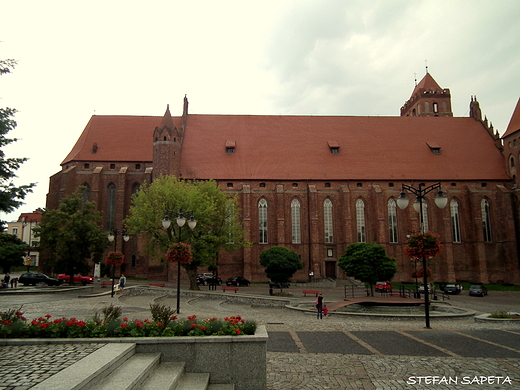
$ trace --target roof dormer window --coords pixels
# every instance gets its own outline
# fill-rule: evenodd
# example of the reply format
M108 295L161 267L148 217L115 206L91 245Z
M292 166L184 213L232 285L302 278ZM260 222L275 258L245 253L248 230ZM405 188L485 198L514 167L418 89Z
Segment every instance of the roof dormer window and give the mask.
M339 150L340 146L339 145L336 141L330 141L329 139L328 144L331 154L339 154Z
M233 154L235 153L235 149L236 143L234 140L227 140L225 145L226 149L226 154Z
M427 144L430 149L432 153L432 154L436 155L440 155L442 153L440 152L441 146L434 142L427 142Z

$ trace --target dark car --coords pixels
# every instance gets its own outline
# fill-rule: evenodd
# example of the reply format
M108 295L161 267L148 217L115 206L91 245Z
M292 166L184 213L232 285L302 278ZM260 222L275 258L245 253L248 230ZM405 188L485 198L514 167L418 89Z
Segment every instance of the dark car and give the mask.
M472 296L479 296L483 297L488 294L486 287L482 285L472 285L469 290L469 295Z
M250 281L242 277L236 276L235 277L231 277L226 280L226 285L229 286L238 286L236 287L244 286L248 286L250 285Z
M59 286L61 283L61 281L57 279L48 277L47 275L40 273L32 272L28 272L21 275L18 282L26 286L29 285L41 285L45 284L48 286Z
M288 288L290 287L290 283L286 282L282 282L282 283L279 282L269 281L269 287L272 288Z
M198 284L207 285L216 285L220 286L222 284L222 280L216 276L211 273L203 273L197 275L197 280Z
M444 292L447 294L458 294L460 293L462 289L460 285L450 284L449 284L444 287Z

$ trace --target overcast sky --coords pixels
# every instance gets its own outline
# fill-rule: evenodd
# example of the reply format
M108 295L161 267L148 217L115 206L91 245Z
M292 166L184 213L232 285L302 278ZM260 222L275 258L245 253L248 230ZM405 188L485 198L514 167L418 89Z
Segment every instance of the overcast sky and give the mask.
M426 59L430 73L442 88L451 88L453 116L468 116L470 97L476 94L483 112L502 135L520 95L520 0L439 0L329 1L325 0L203 1L114 1L26 0L5 2L1 5L0 42L0 59L17 59L18 65L13 73L0 77L0 107L16 107L18 127L7 136L20 138L18 142L4 150L9 157L29 157L18 173L17 184L38 183L34 193L29 195L25 205L12 214L0 216L4 220L14 220L21 213L45 206L49 177L60 170L60 164L72 148L92 115L162 115L168 103L173 116L182 114L182 98L187 94L192 114L295 114L368 116L398 116L400 108L412 93L415 76L418 81L425 75Z

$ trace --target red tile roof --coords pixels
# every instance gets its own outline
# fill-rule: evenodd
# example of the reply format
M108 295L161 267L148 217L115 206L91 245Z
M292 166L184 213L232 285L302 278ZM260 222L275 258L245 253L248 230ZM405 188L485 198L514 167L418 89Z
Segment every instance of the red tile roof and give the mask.
M520 130L520 99L519 99L516 106L511 119L506 130L506 131L502 137L503 138L519 130Z
M508 180L503 157L483 125L471 118L423 117L272 116L242 115L207 115L189 114L182 153L181 173L183 177L206 179L235 180L390 180ZM162 117L93 116L77 143L64 161L94 161L127 162L152 161L153 130L161 123ZM230 140L235 142L235 154L226 154L226 148ZM340 146L339 154L332 154L329 146L332 141ZM434 155L428 145L440 146L440 155ZM91 148L95 142L99 147L94 155ZM173 117L174 123L179 126L181 118Z
M426 73L426 74L423 78L416 86L413 91L411 95L412 97L422 89L426 90L427 91L434 90L432 91L439 92L443 90L433 78L430 73Z

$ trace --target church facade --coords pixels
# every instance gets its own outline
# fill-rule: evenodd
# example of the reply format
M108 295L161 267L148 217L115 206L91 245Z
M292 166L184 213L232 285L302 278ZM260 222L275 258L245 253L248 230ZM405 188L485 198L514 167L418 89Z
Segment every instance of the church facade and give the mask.
M441 88L428 72L416 86L410 98L402 107L400 117L247 115L210 115L190 114L185 96L181 116L172 116L168 107L163 116L93 116L58 172L50 178L47 208L55 208L63 197L85 185L88 198L102 211L106 229L121 229L131 204L131 196L143 182L150 182L161 175L174 175L180 178L202 180L215 179L222 191L238 198L246 240L253 245L230 253L222 251L218 257L218 271L221 278L238 275L254 281L266 281L266 276L258 261L261 251L276 245L292 249L300 255L305 268L295 275L294 280L307 279L311 272L315 277L346 278L337 263L348 245L355 242L374 242L384 245L388 255L397 261L396 281L412 281L415 268L421 266L404 255L407 236L421 230L419 215L412 206L402 210L395 206L404 184L414 187L440 184L449 201L447 207L439 210L434 202L435 191L425 196L423 228L440 235L443 246L442 254L429 262L434 282L458 281L520 283L520 267L517 240L519 222L516 166L520 157L520 117L518 105L503 141L483 116L477 99L471 96L469 117L453 117L450 89ZM160 278L176 274L165 269L166 265L152 262L144 255L138 237L125 242L118 236L115 247L125 253L124 273L128 276Z

